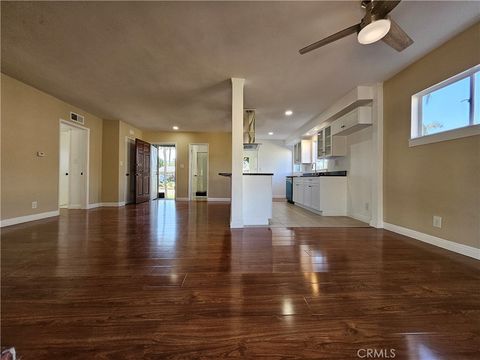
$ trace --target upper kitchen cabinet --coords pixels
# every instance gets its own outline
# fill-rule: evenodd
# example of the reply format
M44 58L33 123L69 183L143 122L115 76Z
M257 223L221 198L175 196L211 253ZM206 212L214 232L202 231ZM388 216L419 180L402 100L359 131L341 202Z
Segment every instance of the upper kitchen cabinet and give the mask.
M332 157L341 156L346 156L347 152L346 142L346 138L343 136L335 136L332 132L332 125L327 127L326 127L319 131L317 137L317 157L320 158Z
M294 162L297 164L311 164L312 162L312 144L311 140L304 139L294 145Z
M363 106L359 107L334 121L331 125L331 131L332 135L343 135L341 136L349 135L366 127L372 125L372 112L370 106Z

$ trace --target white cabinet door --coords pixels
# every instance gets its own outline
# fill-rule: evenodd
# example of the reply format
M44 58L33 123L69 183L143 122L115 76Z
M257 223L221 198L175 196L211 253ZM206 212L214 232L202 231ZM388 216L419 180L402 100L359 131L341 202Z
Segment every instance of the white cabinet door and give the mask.
M296 203L303 204L304 198L304 191L303 180L296 178L294 178L293 185L293 201Z
M372 120L371 107L367 106L362 106L339 118L333 122L331 126L333 135L348 135L363 128L372 124Z
M311 194L311 203L310 207L318 211L320 211L321 210L320 205L320 195L321 197L320 189L320 185L318 182L311 184L310 196Z
M325 216L347 216L347 177L338 177L334 176L330 177L324 176L326 177L321 177L320 184L320 209Z
M307 207L311 207L311 193L312 185L308 182L307 181L304 185L304 194L303 205Z

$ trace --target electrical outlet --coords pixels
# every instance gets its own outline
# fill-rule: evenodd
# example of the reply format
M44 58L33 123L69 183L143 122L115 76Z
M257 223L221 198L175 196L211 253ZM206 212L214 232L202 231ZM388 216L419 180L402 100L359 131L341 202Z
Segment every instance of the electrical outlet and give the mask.
M33 201L32 204L32 209L36 209L38 205L37 201Z
M365 210L368 211L369 211L369 204L367 201L365 204Z
M433 216L433 226L439 228L443 227L442 226L442 217L438 216Z

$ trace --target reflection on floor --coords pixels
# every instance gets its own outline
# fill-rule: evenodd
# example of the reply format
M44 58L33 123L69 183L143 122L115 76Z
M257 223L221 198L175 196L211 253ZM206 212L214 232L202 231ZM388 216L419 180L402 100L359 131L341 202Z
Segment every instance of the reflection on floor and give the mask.
M159 201L116 208L100 208L89 210L61 210L61 216L1 229L1 324L2 346L15 346L20 358L38 360L127 359L316 359L339 360L366 358L364 349L376 349L400 360L479 359L480 291L480 265L478 261L381 229L369 228L263 228L229 229L230 205L225 203Z
M321 216L295 205L290 204L285 201L273 201L273 218L270 227L368 227L369 224L360 221L349 217L341 216Z

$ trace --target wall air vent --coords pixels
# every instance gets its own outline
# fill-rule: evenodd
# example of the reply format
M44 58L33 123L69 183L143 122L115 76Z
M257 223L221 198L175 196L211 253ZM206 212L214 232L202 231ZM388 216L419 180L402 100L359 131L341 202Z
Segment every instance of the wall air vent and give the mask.
M81 124L84 124L84 116L77 114L73 112L70 112L70 120Z

